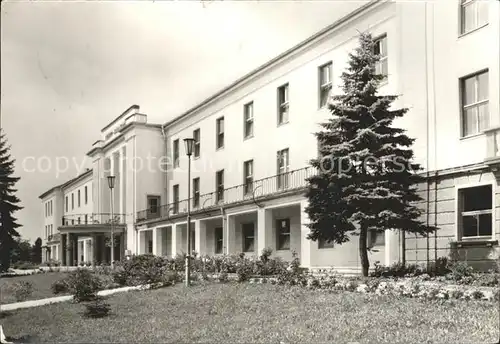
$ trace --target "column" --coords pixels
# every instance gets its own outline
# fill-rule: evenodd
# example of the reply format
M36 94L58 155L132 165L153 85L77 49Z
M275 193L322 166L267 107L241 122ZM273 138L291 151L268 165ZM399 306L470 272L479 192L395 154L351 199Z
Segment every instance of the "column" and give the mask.
M225 250L224 251L227 255L236 253L235 250L236 245L235 244L235 217L233 216L228 216L227 214L225 222L224 220L223 233L223 238Z
M401 256L400 255L401 251L400 242L400 232L395 230L391 230L387 229L385 232L385 245L384 249L385 257L385 266L389 266L394 263L400 261ZM435 257L431 257L432 259Z
M309 268L312 264L312 255L314 248L314 241L307 239L308 233L309 235L310 229L305 225L310 222L309 217L305 210L309 203L307 200L303 200L300 205L301 215L301 241L300 260L301 266Z
M92 254L91 252L92 260L92 264L94 267L97 263L98 259L98 238L97 234L92 234L91 244L91 248Z
M158 242L157 238L158 234L158 230L157 227L153 227L151 231L152 239L152 254L154 255L158 255L158 246L157 248ZM161 249L160 252L161 254Z
M74 266L78 266L78 237L75 233L71 235L72 239L73 254L73 258L72 265Z
M195 220L193 224L195 227L195 250L198 254L198 256L201 256L206 255L206 221Z
M259 208L257 215L257 243L258 255L260 255L262 251L266 248L270 248L275 250L275 246L273 238L273 226L272 221L273 217L272 210L261 208Z
M61 265L63 266L67 266L67 234L61 234Z
M172 247L171 254L172 252L172 257L174 257L179 253L181 253L182 249L182 227L183 226L175 224L171 226L172 233L172 237L171 241Z
M65 265L68 266L72 266L73 249L71 240L71 236L72 235L68 234L66 236L66 260Z

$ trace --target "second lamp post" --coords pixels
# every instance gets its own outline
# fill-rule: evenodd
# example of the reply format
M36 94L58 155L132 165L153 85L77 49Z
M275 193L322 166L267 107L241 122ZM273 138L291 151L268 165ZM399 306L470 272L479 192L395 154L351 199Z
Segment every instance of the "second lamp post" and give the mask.
M191 171L191 156L193 151L194 143L194 138L186 138L184 139L186 155L188 156L188 190L187 213L187 252L185 262L185 284L188 288L190 285L190 257L192 248L191 247L191 223L190 204L191 200L190 197L191 189L190 191L191 179L190 175Z
M114 267L114 195L113 191L115 182L115 176L111 175L107 177L108 181L108 185L110 190L110 217L111 215L110 224L110 261L111 269L115 268Z

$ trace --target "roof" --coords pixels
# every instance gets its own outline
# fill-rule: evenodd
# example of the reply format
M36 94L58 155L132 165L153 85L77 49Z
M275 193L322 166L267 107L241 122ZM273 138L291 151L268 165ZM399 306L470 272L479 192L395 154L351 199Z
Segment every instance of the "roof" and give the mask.
M262 71L275 65L287 58L290 55L299 50L308 44L331 32L333 30L359 14L365 11L376 4L387 1L388 0L371 0L371 1L359 7L355 10L349 13L325 28L281 54L243 76L228 86L224 88L195 106L189 109L184 113L165 123L163 127L171 125L207 105L218 98L248 81L253 77L254 77Z
M92 169L87 169L87 170L74 178L73 178L66 182L53 187L50 189L46 191L39 196L39 199L43 199L44 198L48 195L50 194L57 189L63 188L83 178L92 173Z
M139 110L140 106L135 104L133 105L132 105L127 109L120 115L107 125L103 128L102 127L101 132L103 132L110 127L115 123L121 119L131 111L132 109Z

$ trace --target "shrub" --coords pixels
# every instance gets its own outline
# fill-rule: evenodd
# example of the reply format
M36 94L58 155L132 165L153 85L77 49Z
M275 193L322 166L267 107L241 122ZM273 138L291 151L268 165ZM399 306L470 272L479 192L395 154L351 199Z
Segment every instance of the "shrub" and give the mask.
M450 296L455 299L460 299L464 296L464 292L461 290L456 289L451 291L451 295Z
M465 280L467 281L466 277L472 277L473 272L473 268L466 263L466 262L461 261L457 261L455 262L451 262L448 267L450 271L451 277L453 280L458 281L466 279Z
M220 282L224 283L228 281L228 273L224 271L222 271L221 273L220 271L218 278L219 282Z
M70 273L67 280L73 295L74 300L78 302L94 300L97 296L97 292L102 288L102 283L100 279L93 273L87 269L78 269Z
M500 277L498 273L490 272L492 273L478 273L473 275L473 285L482 286L493 287L499 285L499 283Z
M253 272L253 264L247 259L242 256L239 261L237 265L236 272L238 276L238 281L241 282L247 281L249 279Z
M33 294L33 286L32 282L28 281L18 281L11 285L10 288L14 294L16 301L21 302L19 301L24 301Z
M65 293L69 292L70 287L69 286L67 279L63 279L55 281L54 281L51 286L52 293L55 294Z
M474 290L472 293L472 298L476 300L481 299L484 297L484 293L482 291L478 290Z
M382 265L377 261L374 265L374 271L369 276L376 277L395 277L416 276L420 275L424 272L422 268L416 264L405 265L401 262L397 262L388 267Z
M110 304L105 302L104 302L102 298L96 297L95 302L89 303L85 305L86 309L84 313L85 318L86 317L93 318L100 318L108 316L111 310Z
M113 280L120 285L136 285L162 282L164 275L168 272L170 267L174 268L174 263L165 258L152 255L138 255L133 257L129 260L125 260L117 264L116 270L112 273Z

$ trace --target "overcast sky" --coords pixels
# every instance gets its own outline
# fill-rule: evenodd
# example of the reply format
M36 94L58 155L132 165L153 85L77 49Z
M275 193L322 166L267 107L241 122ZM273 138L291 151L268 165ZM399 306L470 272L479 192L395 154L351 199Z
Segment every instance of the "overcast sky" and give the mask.
M130 1L80 1L1 2L1 125L12 147L12 153L16 160L16 174L22 178L16 187L24 209L16 214L23 226L20 230L22 236L32 241L43 234L42 206L38 196L46 190L75 176L78 172L74 165L66 172L58 176L55 167L55 157L65 157L81 162L94 141L100 138L100 129L131 105L138 103L150 122L164 123L233 81L333 22L366 1L226 1L203 4L199 1L134 2ZM33 171L37 166L30 157L39 159L46 156L45 169L49 158L53 167L47 171Z

